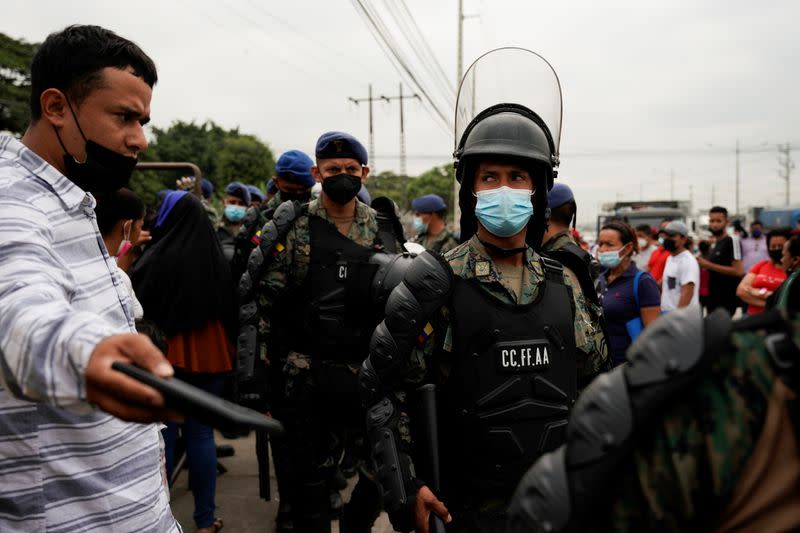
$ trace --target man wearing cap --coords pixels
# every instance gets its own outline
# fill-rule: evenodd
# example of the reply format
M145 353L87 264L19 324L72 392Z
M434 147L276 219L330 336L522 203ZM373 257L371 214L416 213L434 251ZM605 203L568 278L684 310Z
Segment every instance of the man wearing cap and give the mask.
M542 252L546 255L559 261L565 268L565 273L571 278L575 285L581 288L581 295L595 320L599 320L602 314L602 309L597 293L596 286L599 270L598 266L591 255L577 244L570 229L576 218L577 207L572 190L568 185L561 183L556 183L548 193L547 197L550 213L547 227L542 239Z
M255 314L258 324L258 352L273 374L267 379L275 388L270 407L273 413L286 424L291 466L296 486L292 499L295 531L307 532L330 531L328 477L339 460L332 452L347 429L363 427L364 414L358 396L357 369L367 352L368 342L381 311L371 308L369 290L376 267L368 259L377 253L398 251L397 242L383 242L374 209L357 200L356 196L368 175L367 152L358 140L344 132L327 132L320 137L316 146L316 163L311 169L312 176L323 184L320 197L304 205L286 202L277 209L273 220L261 232L262 245L254 249L249 264L264 263L259 269L249 266L240 283L240 296L243 303L256 298ZM380 510L380 489L362 472L350 502L345 506L340 524L342 531L368 531ZM242 343L253 314L246 303L242 309ZM275 239L269 255L259 255L268 239ZM276 316L287 317L277 328L272 319Z
M234 238L238 231L243 218L251 201L251 195L246 185L237 181L228 184L223 199L223 212L222 219L217 227L217 235L226 259L230 262L233 258L235 245Z
M262 205L265 200L264 193L257 186L248 184L246 186L251 195L251 201L248 207L253 207L258 208Z
M313 162L309 156L300 150L289 150L280 155L276 163L275 173L268 186L268 192L272 186L276 190L268 201L257 206L253 205L246 212L242 219L234 240L234 255L231 263L233 278L238 280L246 269L248 257L253 248L260 241L260 230L272 217L278 206L285 201L293 200L305 203L309 201L311 188L316 183L311 173Z
M666 261L662 281L661 311L671 311L691 305L699 306L699 266L697 260L686 247L688 240L688 229L685 224L679 221L671 221L664 227L663 232L665 236L663 246L670 254Z
M447 229L445 221L447 207L443 199L434 193L415 198L412 202L412 208L415 212L414 227L417 233L415 241L431 251L443 254L456 247L458 243L453 234Z

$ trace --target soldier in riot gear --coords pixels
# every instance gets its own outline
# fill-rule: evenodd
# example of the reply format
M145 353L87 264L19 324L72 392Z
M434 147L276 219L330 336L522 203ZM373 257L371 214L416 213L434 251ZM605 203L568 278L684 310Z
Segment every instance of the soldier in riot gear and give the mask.
M781 287L775 309L734 322L725 310L718 310L704 319L695 307L674 311L648 327L627 352L628 362L601 376L589 385L577 402L569 422L565 444L543 457L524 475L510 505L509 532L613 531L618 532L659 531L800 531L800 411L797 400L800 377L800 283L796 272Z
M277 207L285 201L297 201L303 203L310 201L311 197L311 188L316 182L311 173L311 168L314 163L308 155L299 150L288 150L279 157L275 166L275 174L270 183L274 183L277 190L272 198L258 206L251 206L246 212L234 241L235 248L231 264L233 277L238 280L245 271L250 253L260 240L260 230L272 218Z
M560 91L555 73L543 57L518 48L496 50L481 57L466 73L457 105L456 176L460 183L461 231L466 241L443 256L426 252L417 257L386 303L386 317L376 330L360 374L361 391L368 407L367 422L387 511L396 530L427 531L430 512L449 522L448 531L499 531L505 527L505 505L527 464L561 444L568 414L579 389L608 366L604 336L575 294L580 290L565 276L561 264L537 253L545 227L547 195L555 177L560 131ZM418 428L425 425L413 412L415 388L422 382L434 382L438 388L442 475L424 469L427 462L419 450ZM547 95L537 102L528 102L513 94L486 94L490 87L524 88L524 95L549 82ZM428 484L441 477L441 490L434 494ZM476 73L492 73L492 80L477 79ZM501 75L505 69L512 76L510 84Z
M316 165L311 168L314 178L322 183L322 195L309 203L285 202L278 207L272 220L262 230L259 244L253 251L239 287L243 305L240 314L241 329L237 358L240 398L246 402L258 402L264 394L265 380L273 386L272 412L286 424L290 464L295 492L291 497L294 531L313 532L330 530L328 477L339 459L333 455L346 430L363 426L363 411L358 398L357 369L367 353L369 337L382 314L382 303L373 299L370 285L381 267L381 259L399 251L397 242L403 239L393 233L393 226L377 216L376 212L355 198L368 174L366 149L354 137L337 131L322 135L316 145ZM380 490L368 475L362 475L340 521L341 531L368 531L380 511ZM275 327L275 317L290 317ZM268 379L258 376L269 365Z
M543 238L542 253L562 263L565 267L565 271L581 289L582 296L591 308L591 312L599 319L602 313L602 308L597 292L596 285L599 273L599 266L592 256L575 242L570 231L570 226L575 224L577 213L577 205L571 188L563 183L556 183L548 194L548 205L549 211L548 226Z

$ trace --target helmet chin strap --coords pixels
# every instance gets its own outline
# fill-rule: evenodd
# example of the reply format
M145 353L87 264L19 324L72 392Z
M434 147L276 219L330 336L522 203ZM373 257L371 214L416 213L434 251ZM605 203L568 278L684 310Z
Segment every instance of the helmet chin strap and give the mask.
M516 248L503 248L478 238L479 242L490 251L502 257L511 257L526 251L527 246L520 247Z

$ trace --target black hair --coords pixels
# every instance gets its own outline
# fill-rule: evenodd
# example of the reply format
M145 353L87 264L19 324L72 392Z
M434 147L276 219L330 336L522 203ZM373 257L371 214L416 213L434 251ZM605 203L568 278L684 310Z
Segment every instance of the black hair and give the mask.
M434 211L433 214L437 215L440 219L445 220L447 215L447 209L440 209L442 210Z
M636 226L635 230L638 231L646 233L647 235L652 237L653 232L653 228L647 224L641 224Z
M129 67L152 88L156 82L157 76L155 64L136 44L102 27L87 25L72 25L59 32L50 34L37 50L31 65L31 86L30 107L32 120L39 120L42 111L40 100L41 94L50 87L63 91L74 105L79 106L90 93L102 85L103 81L100 72L103 68L111 67L122 69Z
M552 208L550 212L550 216L549 220L559 225L568 227L571 225L576 213L576 202L572 200L556 208Z
M791 237L791 232L790 228L786 227L781 227L770 230L766 236L767 246L768 248L770 244L770 240L774 237L785 237L788 241Z
M141 199L132 191L126 188L122 188L114 192L97 195L97 204L95 211L97 218L98 227L103 237L107 236L118 222L122 220L138 220L144 218L145 214L145 206Z
M719 206L714 206L709 209L709 214L716 213L720 213L727 218L728 218L728 211L725 207Z
M763 224L760 220L756 219L750 223L751 226L756 225L762 226L763 228Z
M620 238L623 246L629 243L632 245L633 253L639 253L638 241L635 236L635 232L627 222L620 220L612 220L607 222L602 226L601 231L608 229L616 231L620 234Z

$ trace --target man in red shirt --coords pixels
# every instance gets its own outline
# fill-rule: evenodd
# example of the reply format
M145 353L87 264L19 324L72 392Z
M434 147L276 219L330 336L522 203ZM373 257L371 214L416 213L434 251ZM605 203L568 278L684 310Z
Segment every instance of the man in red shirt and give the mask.
M658 285L661 286L663 274L667 259L670 255L670 252L668 251L661 245L653 251L648 262L648 269ZM663 230L669 222L669 220L663 220L660 224L659 241L663 241L664 234Z

